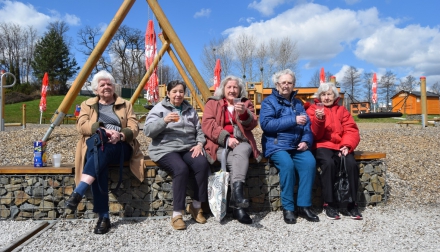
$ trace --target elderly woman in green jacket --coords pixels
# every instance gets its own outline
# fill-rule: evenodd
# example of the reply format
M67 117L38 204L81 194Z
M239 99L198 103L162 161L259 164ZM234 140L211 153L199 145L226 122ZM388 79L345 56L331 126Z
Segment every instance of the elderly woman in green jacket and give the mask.
M187 210L195 221L202 224L207 222L201 208L201 203L207 201L207 184L209 164L203 152L203 146L206 140L202 131L198 116L196 110L184 99L186 88L186 83L176 80L167 84L167 96L159 103L154 106L147 116L143 130L147 137L151 137L152 141L148 148L150 158L160 166L164 170L172 174L173 178L173 215L171 221L172 227L176 230L181 230L187 228L182 218L182 212L185 208L186 188L189 180L189 176L193 174L195 178L194 183L194 198Z

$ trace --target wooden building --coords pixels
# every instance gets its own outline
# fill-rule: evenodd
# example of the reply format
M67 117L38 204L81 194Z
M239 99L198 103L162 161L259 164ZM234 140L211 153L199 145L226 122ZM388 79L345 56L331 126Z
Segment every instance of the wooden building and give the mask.
M400 112L404 114L410 114L408 115L417 114L421 114L421 93L418 91L413 91L409 92L405 91L401 91L391 97L392 105L392 112ZM440 114L440 95L430 92L426 92L427 100L427 114L436 115Z

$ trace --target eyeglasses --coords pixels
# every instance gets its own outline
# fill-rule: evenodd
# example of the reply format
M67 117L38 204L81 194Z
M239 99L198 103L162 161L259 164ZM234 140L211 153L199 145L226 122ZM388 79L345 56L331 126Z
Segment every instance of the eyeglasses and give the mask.
M286 81L282 82L276 82L280 85L293 85L293 82L289 82Z

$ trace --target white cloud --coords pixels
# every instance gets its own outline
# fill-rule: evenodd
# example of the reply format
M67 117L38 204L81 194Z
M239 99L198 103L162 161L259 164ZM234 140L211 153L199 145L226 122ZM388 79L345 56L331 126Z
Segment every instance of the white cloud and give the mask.
M58 20L63 20L69 25L75 26L80 25L80 20L77 16L66 13L63 18L58 11L52 10L48 10L49 15L44 14L38 11L33 5L29 4L25 4L21 2L15 1L0 1L0 22L14 23L19 25L23 27L31 26L35 28L40 35L46 30L47 25L51 22Z
M257 39L257 43L262 42L267 42L272 38L280 38L288 36L297 43L297 47L300 57L306 68L314 68L320 66L324 62L332 60L341 53L350 54L367 63L371 64L376 68L385 68L391 70L399 76L411 74L415 76L438 76L440 65L440 34L439 27L423 27L419 25L412 25L402 26L401 20L381 16L378 10L374 7L357 11L349 9L330 9L325 6L312 3L308 3L296 6L281 13L276 17L263 21L255 22L248 26L238 26L225 30L223 34L227 35L229 39L234 40L241 33L251 34ZM333 62L341 65L348 64L344 62Z
M40 33L44 30L48 23L50 22L51 18L44 14L38 12L32 5L19 2L11 1L1 1L0 18L0 22L10 23L14 23L24 27L31 25Z
M254 1L247 6L250 8L251 8L255 9L265 16L269 16L274 14L274 8L288 1L289 0L261 0L260 2Z
M209 17L211 12L211 10L210 9L206 9L202 8L201 10L195 13L193 17L195 18L204 17Z

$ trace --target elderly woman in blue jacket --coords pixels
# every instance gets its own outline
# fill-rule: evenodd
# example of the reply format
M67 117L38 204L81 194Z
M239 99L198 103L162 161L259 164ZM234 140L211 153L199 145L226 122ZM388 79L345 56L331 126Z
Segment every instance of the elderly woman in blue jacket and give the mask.
M194 195L192 203L188 206L187 210L195 221L202 224L207 223L201 208L201 203L207 201L207 184L209 164L203 152L203 146L206 141L196 110L184 99L186 89L186 85L183 81L172 81L167 84L167 95L160 103L156 104L148 114L143 130L146 136L151 137L152 141L148 148L150 158L162 168L172 174L173 180L173 215L171 221L172 227L176 230L186 229L186 225L183 220L182 213L185 208L186 188L189 181L189 176L194 176Z
M263 156L270 158L279 172L281 188L281 202L283 206L283 213L284 221L288 224L295 224L297 216L303 217L309 221L318 222L320 218L310 209L311 203L312 186L314 182L316 166L315 160L309 149L312 145L313 141L313 135L310 128L310 122L301 101L295 98L296 92L294 91L295 83L295 75L290 69L286 69L274 74L272 78L275 85L271 95L264 99L261 106L260 115L260 125L263 131L262 140ZM296 181L296 174L299 178L298 193L296 205L298 209L295 209L294 194L294 188Z

